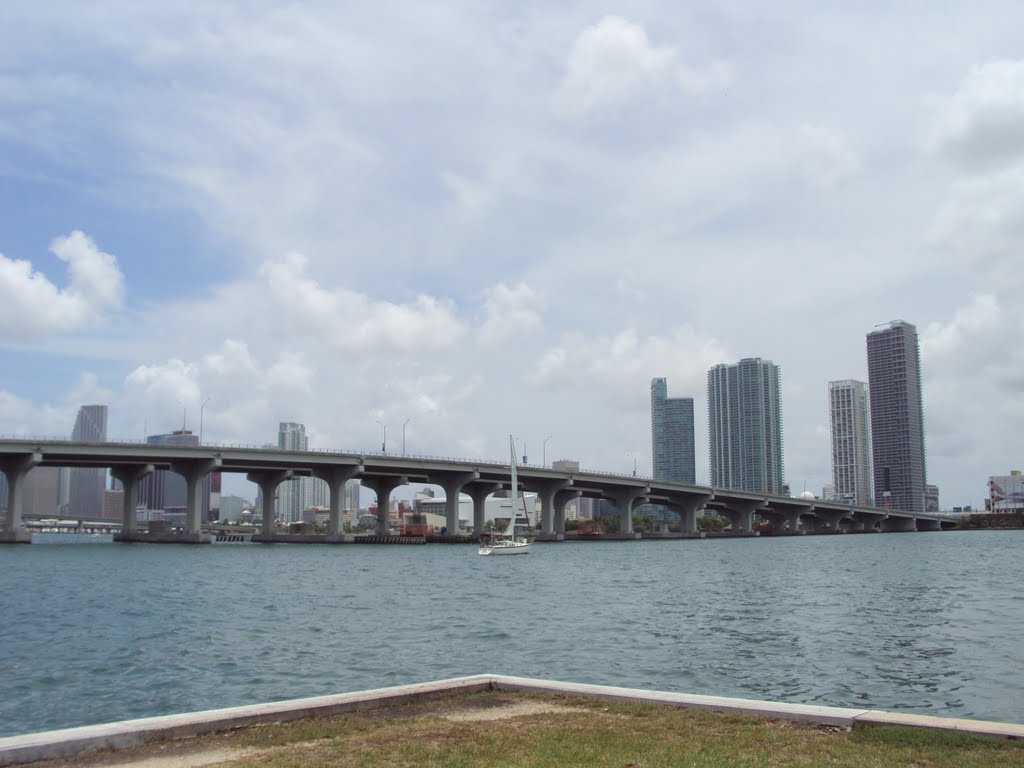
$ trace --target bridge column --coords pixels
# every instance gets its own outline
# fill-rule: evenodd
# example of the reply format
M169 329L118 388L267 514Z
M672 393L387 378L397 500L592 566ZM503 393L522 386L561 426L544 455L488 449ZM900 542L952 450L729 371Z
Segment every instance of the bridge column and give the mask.
M748 501L740 501L730 502L730 506L725 506L722 510L723 515L730 519L734 533L750 534L752 531L753 515L755 511L766 503L762 500L752 500Z
M483 484L471 484L467 492L471 497L473 504L473 532L475 536L479 536L483 534L485 525L485 504L488 496L502 487L500 483L487 483Z
M849 513L845 511L837 511L820 509L816 509L815 514L820 522L822 523L821 532L825 532L834 534L839 532L839 524L842 519L849 516Z
M632 514L632 510L635 503L640 499L646 497L649 489L640 489L633 487L627 487L621 489L614 494L614 503L620 514L620 528L619 533L622 535L633 535Z
M545 535L550 535L554 533L554 501L557 493L570 487L573 483L572 479L548 480L530 480L530 490L536 490L541 500L541 532Z
M917 530L915 517L907 516L890 515L881 523L881 530L885 532L913 532Z
M130 533L135 531L137 527L136 513L138 502L138 488L140 479L154 470L154 465L150 464L142 465L126 465L111 468L111 474L114 479L121 483L123 490L123 513L121 533Z
M572 500L581 498L583 490L571 488L567 488L559 491L554 496L554 511L553 532L556 537L560 536L564 538L565 530L565 507Z
M698 533L697 518L698 512L705 508L707 501L711 498L709 494L701 497L671 497L671 506L675 507L680 516L681 532L685 534L689 534L693 535Z
M27 454L10 456L0 462L0 468L5 474L8 484L6 524L0 531L0 543L31 543L31 535L29 531L22 527L22 503L24 479L28 472L42 462L42 454L37 452Z
M363 485L376 492L377 498L378 514L376 528L376 534L380 536L388 535L388 517L390 502L390 496L394 489L409 482L406 477L382 476L363 481Z
M174 462L170 465L171 470L185 478L187 486L186 533L198 535L201 531L202 517L202 497L203 481L206 475L220 467L222 462L220 458L207 459L183 460Z
M363 472L363 464L349 466L334 466L323 468L318 468L313 471L313 476L326 482L329 488L330 508L330 514L327 533L328 537L337 539L342 535L341 508L343 497L343 489L348 480Z
M468 484L480 478L479 471L443 475L437 478L446 495L446 527L449 535L457 535L460 529L459 521L460 503L460 496L464 487Z
M277 470L273 471L249 472L246 476L247 480L258 485L261 491L263 504L261 530L261 535L267 537L272 536L276 529L276 508L275 500L278 486L285 480L293 476L292 470Z

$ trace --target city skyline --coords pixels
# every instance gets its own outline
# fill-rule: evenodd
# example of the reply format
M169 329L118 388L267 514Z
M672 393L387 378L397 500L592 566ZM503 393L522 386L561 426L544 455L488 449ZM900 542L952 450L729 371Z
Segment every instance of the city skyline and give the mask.
M586 467L652 474L648 381L663 375L678 393L693 393L696 434L707 432L706 371L715 364L761 355L782 366L787 478L793 488L821 488L832 480L827 381L866 378L863 334L893 317L912 317L919 328L928 440L928 480L941 487L943 507L982 503L988 476L1004 471L1024 426L1021 274L1016 266L1024 184L1024 59L1018 52L1024 7L992 1L965 7L791 8L750 3L698 8L659 0L608 14L588 4L422 7L403 15L313 2L279 8L224 3L200 13L157 1L119 9L116 25L106 4L0 5L0 40L8 54L0 167L0 434L67 436L80 404L109 404L108 436L136 440L186 427L210 442L263 445L285 420L304 424L315 446L371 451L387 428L390 449L404 430L407 452L501 459L509 432L526 444L531 459L576 458ZM707 454L696 450L697 482L711 481Z

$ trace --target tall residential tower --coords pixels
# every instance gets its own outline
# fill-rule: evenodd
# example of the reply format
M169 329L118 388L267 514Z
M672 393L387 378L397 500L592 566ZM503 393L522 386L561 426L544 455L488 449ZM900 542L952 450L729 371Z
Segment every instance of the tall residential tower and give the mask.
M68 473L68 508L71 514L83 517L101 517L103 513L103 498L107 473L105 469L85 468L71 468L63 470ZM105 442L106 438L108 407L104 405L82 405L78 412L72 434L72 441L89 442Z
M918 340L915 326L899 319L867 334L867 356L874 483L874 500L876 505L911 512L924 512L926 476L923 411Z
M870 451L868 423L868 401L867 386L864 382L848 379L829 382L829 404L832 452L833 495L836 499L860 505L870 506L872 502Z
M693 398L667 398L667 383L665 378L654 378L651 382L650 396L653 475L653 479L691 483L696 483L695 470L694 403Z
M709 451L712 485L746 491L782 494L784 490L783 451L780 379L779 367L770 361L759 358L746 358L735 364L720 364L709 370L707 377L709 429Z

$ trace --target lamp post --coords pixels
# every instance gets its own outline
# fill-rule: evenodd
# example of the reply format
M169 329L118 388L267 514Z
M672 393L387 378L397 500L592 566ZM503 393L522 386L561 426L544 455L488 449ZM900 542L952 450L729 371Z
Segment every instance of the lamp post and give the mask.
M554 436L550 435L543 440L542 453L542 461L545 468L547 467L546 458L546 443Z
M635 455L633 452L627 451L626 454L627 457L633 457L633 470L632 475L636 478L637 472L637 460Z
M187 410L184 404L176 398L175 399L177 403L182 406L183 410L183 417L182 432L184 432L186 428L187 418Z
M205 405L212 399L212 396L207 396L201 405L200 410L199 442L200 446L203 441L203 418Z
M376 422L382 426L382 453L386 453L386 424L382 420L378 419Z
M411 420L411 418L404 421L402 428L402 455L405 456L406 454L406 427Z

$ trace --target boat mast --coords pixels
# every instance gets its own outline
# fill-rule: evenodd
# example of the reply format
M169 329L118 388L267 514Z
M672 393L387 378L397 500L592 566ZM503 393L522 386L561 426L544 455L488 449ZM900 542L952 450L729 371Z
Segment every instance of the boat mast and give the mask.
M510 442L510 460L511 482L511 512L509 524L506 534L514 538L515 528L515 523L518 513L518 506L517 502L518 492L517 465L513 436L510 434L509 438Z

